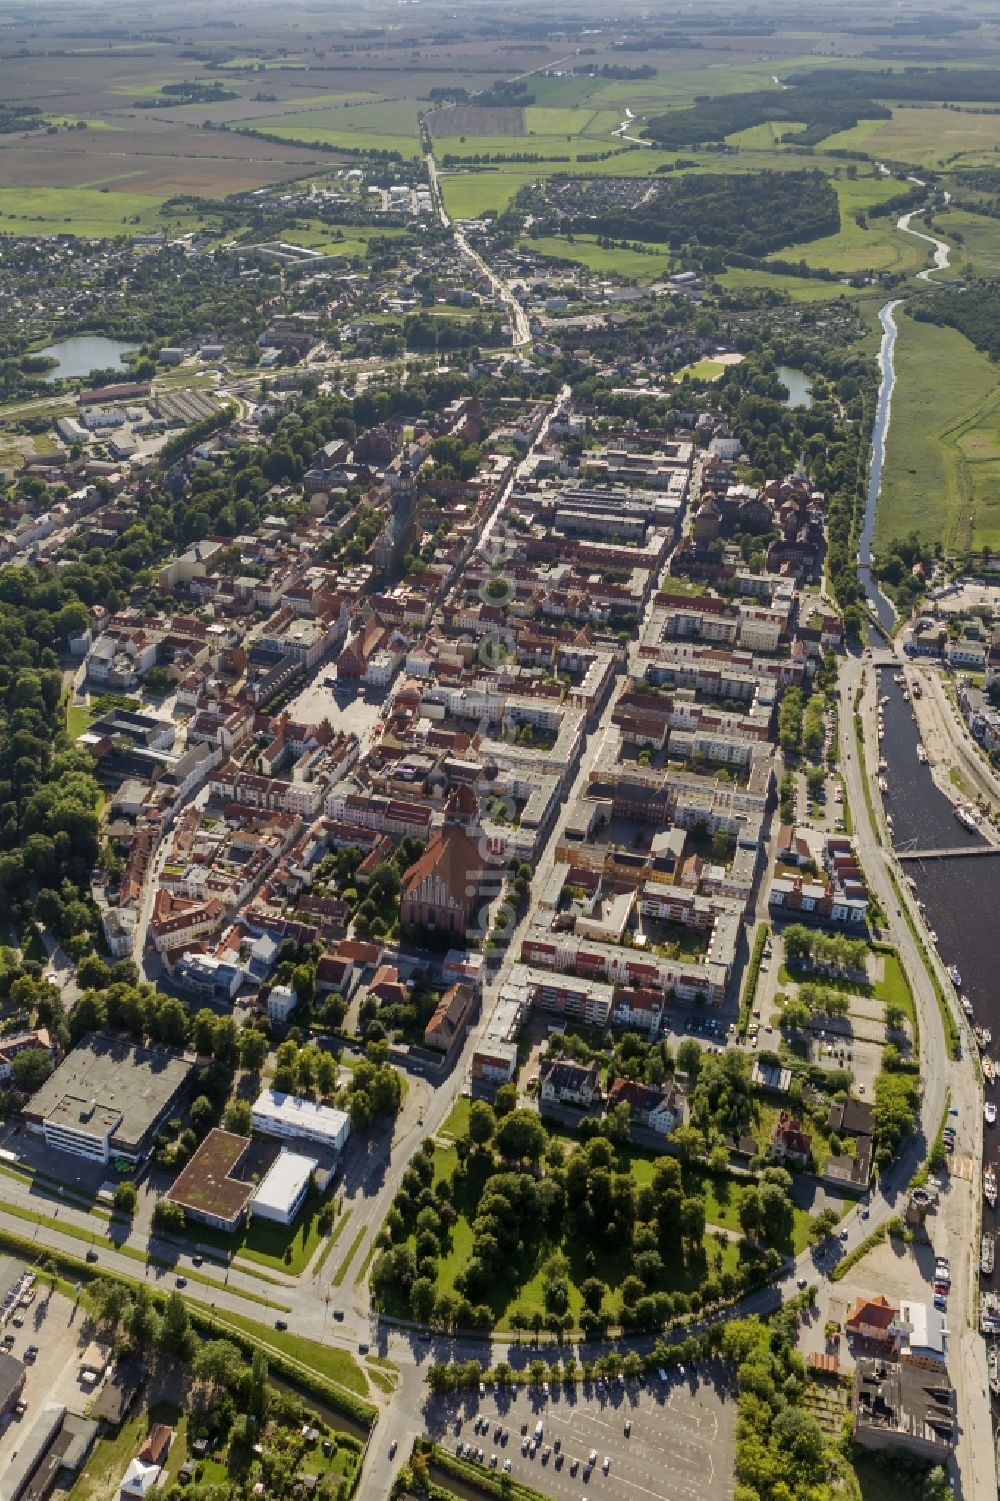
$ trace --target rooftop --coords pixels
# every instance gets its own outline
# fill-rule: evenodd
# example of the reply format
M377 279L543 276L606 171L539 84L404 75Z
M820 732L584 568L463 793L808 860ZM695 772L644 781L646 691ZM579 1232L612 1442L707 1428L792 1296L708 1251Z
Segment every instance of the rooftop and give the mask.
M168 1199L184 1208L211 1214L226 1220L235 1219L253 1196L255 1185L240 1178L237 1173L250 1144L250 1138L213 1128L178 1176L167 1195Z
M29 1118L64 1126L78 1132L95 1136L114 1134L130 1144L140 1141L185 1084L193 1067L180 1055L161 1048L145 1047L128 1041L88 1034L77 1044L30 1101L25 1111Z

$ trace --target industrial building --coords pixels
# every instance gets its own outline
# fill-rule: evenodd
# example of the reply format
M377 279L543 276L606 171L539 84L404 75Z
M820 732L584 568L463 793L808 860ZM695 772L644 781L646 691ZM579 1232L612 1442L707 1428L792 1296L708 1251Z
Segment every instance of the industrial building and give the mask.
M147 1157L162 1121L167 1118L188 1081L192 1067L181 1055L164 1049L88 1034L72 1050L27 1104L24 1114L30 1130L42 1135L51 1149L107 1164L118 1157L134 1165Z

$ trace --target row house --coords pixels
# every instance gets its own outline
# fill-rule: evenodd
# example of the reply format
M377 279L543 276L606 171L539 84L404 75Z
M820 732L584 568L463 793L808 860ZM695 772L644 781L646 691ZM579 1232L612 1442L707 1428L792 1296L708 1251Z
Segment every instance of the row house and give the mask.
M220 900L214 897L204 901L187 899L160 886L155 896L149 929L155 950L161 954L177 949L182 949L218 930L224 919L226 909Z
M361 792L348 784L341 783L327 794L324 805L324 811L328 818L352 828L366 829L379 833L401 836L410 835L426 840L430 832L433 810L429 804Z

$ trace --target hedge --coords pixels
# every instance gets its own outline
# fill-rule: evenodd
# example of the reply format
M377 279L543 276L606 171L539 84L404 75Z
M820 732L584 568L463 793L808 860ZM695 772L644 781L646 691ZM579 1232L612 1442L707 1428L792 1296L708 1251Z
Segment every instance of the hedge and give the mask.
M378 1409L344 1388L335 1385L302 1363L293 1360L266 1340L267 1330L261 1325L260 1338L227 1323L197 1303L185 1299L191 1326L205 1336L230 1340L249 1356L257 1348L266 1355L270 1368L281 1374L290 1385L311 1394L370 1430L378 1419ZM37 1262L40 1254L76 1282L86 1283L98 1277L113 1280L129 1287L145 1285L138 1280L102 1267L97 1270L83 1260L61 1249L47 1247L0 1227L0 1247L31 1263ZM155 1306L162 1312L166 1301L166 1292L149 1288Z
M754 939L754 944L748 967L748 971L739 1021L739 1036L745 1037L748 1030L764 951L770 935L769 924L763 923L758 929Z

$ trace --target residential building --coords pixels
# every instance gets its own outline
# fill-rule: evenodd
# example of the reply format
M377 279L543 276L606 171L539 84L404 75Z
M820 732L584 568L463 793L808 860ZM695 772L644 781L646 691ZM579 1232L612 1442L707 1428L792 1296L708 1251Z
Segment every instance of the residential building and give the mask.
M676 1085L658 1087L648 1086L632 1080L620 1078L615 1080L608 1093L607 1100L608 1109L623 1103L628 1106L633 1124L660 1136L667 1137L683 1119L683 1096Z
M453 984L446 991L424 1031L424 1046L447 1056L461 1046L476 1005L476 993L471 986L463 984Z
M783 1111L774 1127L770 1147L770 1155L773 1160L780 1163L789 1163L803 1167L808 1166L812 1159L812 1138L803 1128L801 1122Z
M542 1103L563 1105L568 1104L588 1109L600 1101L600 1071L596 1061L586 1065L559 1058L552 1058L542 1061L539 1070L539 1092Z

